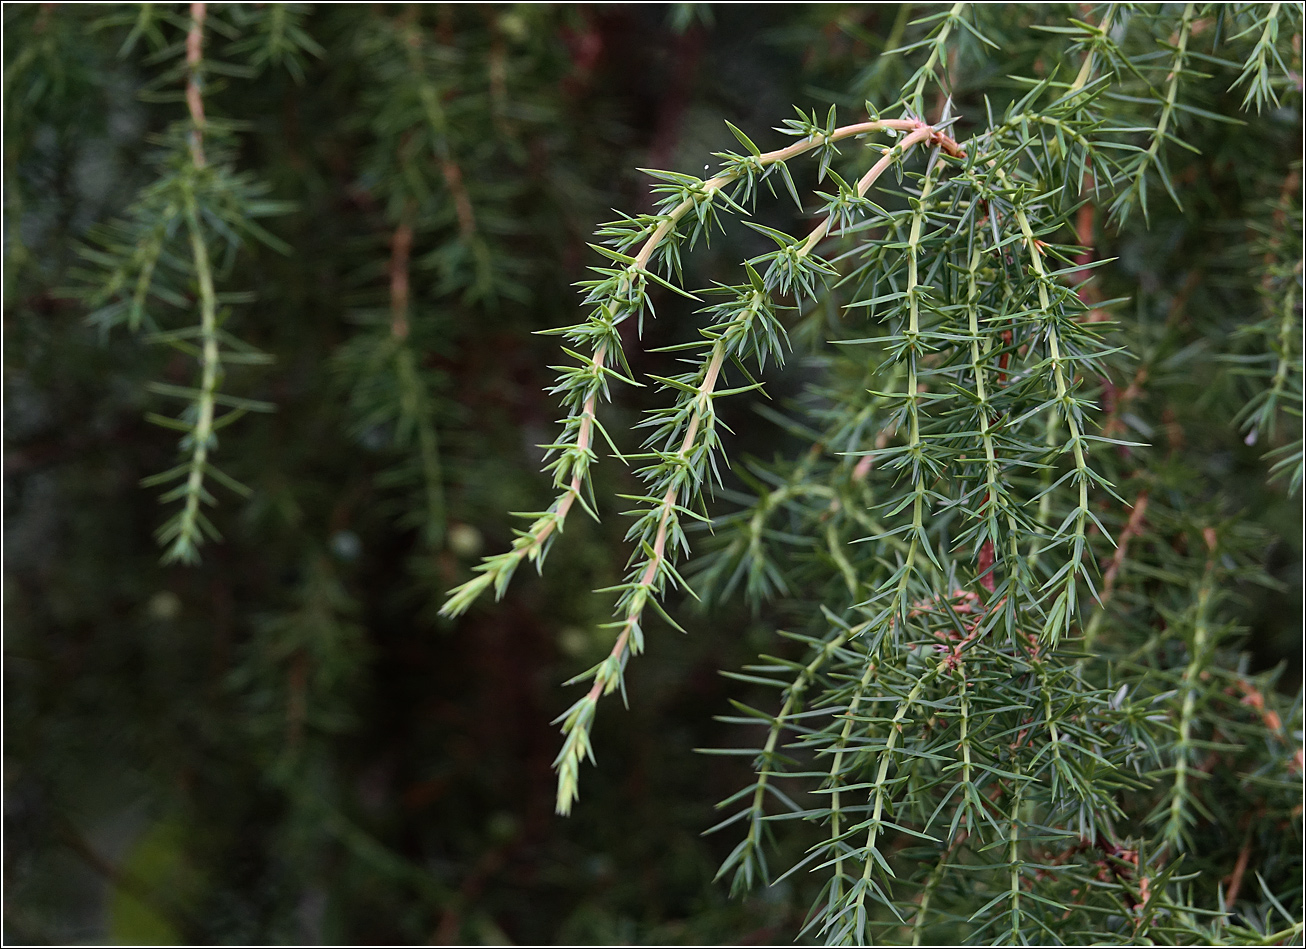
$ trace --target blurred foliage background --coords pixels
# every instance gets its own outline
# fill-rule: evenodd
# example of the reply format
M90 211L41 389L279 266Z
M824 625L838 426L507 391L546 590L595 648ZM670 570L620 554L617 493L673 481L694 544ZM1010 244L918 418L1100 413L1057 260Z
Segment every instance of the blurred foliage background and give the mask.
M748 761L693 753L730 740L713 718L738 691L716 670L738 668L770 644L776 621L738 607L680 614L689 635L658 631L630 684L630 709L600 715L584 799L569 820L553 815L555 718L573 698L559 683L607 653L608 600L590 592L618 581L626 558L621 518L572 518L546 579L523 572L504 599L450 623L435 610L478 557L512 542L510 511L538 509L550 495L538 446L551 440L558 406L545 394L557 341L531 333L574 322L593 227L612 213L653 207L645 166L697 173L711 152L736 146L723 118L762 140L794 104L820 108L857 84L907 20L898 5L238 5L210 8L209 56L233 66L206 74L205 109L226 120L233 168L256 171L281 209L260 221L273 238L219 262L230 331L275 361L231 368L223 390L276 405L222 430L218 463L253 492L246 500L221 488L212 519L223 535L195 566L163 565L153 535L168 513L140 480L172 465L176 439L144 418L167 407L150 382L185 384L193 371L186 353L116 327L124 319L87 302L82 253L159 173L149 160L186 110L177 71L187 9L16 3L4 7L5 844L5 939L14 942L495 943L788 941L808 904L785 883L738 902L711 880L732 841L699 836L713 821L713 803L748 781ZM1282 591L1255 591L1244 609L1254 670L1289 660L1282 689L1298 685L1301 546L1296 527L1279 535L1266 555ZM1251 478L1261 451L1204 426L1199 410L1183 424L1266 525L1298 524L1299 503ZM687 285L725 279L757 235L730 234L693 259ZM637 353L688 337L692 309L667 292ZM745 404L725 410L742 454L771 455L776 433ZM1163 232L1129 262L1140 287L1171 283ZM598 466L601 498L637 491L628 468ZM628 432L643 406L639 391L612 406L610 431ZM796 372L769 390L778 399L803 381ZM395 293L407 294L399 333Z

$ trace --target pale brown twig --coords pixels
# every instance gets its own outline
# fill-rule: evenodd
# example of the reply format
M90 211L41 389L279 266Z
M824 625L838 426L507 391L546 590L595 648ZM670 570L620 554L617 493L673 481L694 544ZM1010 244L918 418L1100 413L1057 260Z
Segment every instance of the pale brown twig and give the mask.
M206 122L203 103L200 70L202 63L202 53L207 4L202 2L191 3L191 23L186 42L186 59L188 74L185 96L192 124L189 139L192 161L197 168L204 168L206 164L202 138Z
M1139 493L1132 508L1129 519L1119 539L1109 565L1105 571L1101 601L1104 608L1112 596L1119 573L1124 563L1129 543L1134 537L1142 534L1145 516L1149 501L1149 491L1143 488Z
M405 340L409 334L409 262L413 240L412 216L415 209L414 203L410 198L392 237L389 269L391 316L391 332L396 339Z
M460 233L464 241L472 238L477 231L474 209L459 165L450 158L443 158L440 162L441 173L454 199L454 205Z
M1240 851L1233 870L1228 879L1227 888L1224 899L1224 905L1229 908L1236 902L1245 872L1248 866L1251 848L1250 832L1245 839Z

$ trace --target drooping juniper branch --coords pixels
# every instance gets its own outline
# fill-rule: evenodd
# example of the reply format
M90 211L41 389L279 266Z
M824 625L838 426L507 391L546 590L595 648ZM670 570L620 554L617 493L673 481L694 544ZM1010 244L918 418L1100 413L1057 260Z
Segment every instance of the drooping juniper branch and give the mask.
M920 356L920 299L919 262L921 232L926 214L926 201L935 181L931 172L938 169L938 165L926 171L916 211L913 215L907 243L908 274L907 279L908 327L906 336L907 366L908 455L911 464L913 488L911 540L905 563L900 572L895 596L896 614L905 619L908 599L907 588L916 566L917 556L923 549L933 560L924 523L924 506L926 491L926 470L923 462L919 404L920 400L918 373Z
M1215 531L1208 527L1202 532L1208 548L1206 567L1197 588L1195 601L1192 608L1192 636L1189 662L1182 673L1179 691L1181 699L1178 721L1178 740L1174 750L1173 782L1168 792L1168 806L1165 810L1163 837L1166 843L1178 850L1183 850L1188 839L1187 828L1192 819L1190 807L1193 791L1188 787L1193 749L1193 730L1196 723L1199 680L1210 659L1211 641L1211 606L1216 593L1215 579L1218 543Z
M475 568L478 575L450 592L440 614L448 616L459 616L491 585L500 597L523 559L542 566L551 538L562 530L567 515L588 487L589 467L595 458L593 443L598 402L605 392L608 376L615 373L608 367L620 358L619 341L612 332L594 336L600 340L589 359L588 382L578 410L564 424L576 428L573 442L556 446L561 462L555 469L562 491L548 511L538 515L529 528L519 533L510 551L487 558ZM754 156L753 162L759 169L773 166L822 146L850 138L886 131L907 132L907 136L894 149L900 155L919 142L932 141L957 158L965 153L948 134L917 120L876 120L844 126L827 135L809 137L786 147ZM614 297L618 304L606 313L612 325L632 315L626 299L635 283L644 279L656 251L676 229L680 221L696 206L692 196L671 209L647 238L626 271ZM702 182L699 201L708 203L747 172L742 166ZM892 163L886 154L857 184L863 196L877 177ZM801 253L806 254L829 232L829 220L822 222L809 236Z
M410 342L411 314L410 261L414 239L414 220L417 210L416 201L410 198L405 204L391 239L391 253L388 267L391 320L386 353L393 356L393 369L398 391L398 416L395 427L396 442L402 446L415 437L427 516L423 519L423 535L430 545L438 544L444 534L445 514L444 486L439 441L434 420L431 393L420 371L418 353Z
M895 758L895 752L903 737L903 722L917 702L922 692L945 667L946 660L939 660L917 680L906 697L899 702L888 728L888 735L883 748L877 753L875 777L870 788L871 818L860 825L867 828L866 843L857 857L863 864L863 872L860 883L853 890L855 927L854 935L858 944L868 944L864 928L866 915L865 902L876 886L872 878L876 867L884 865L885 859L878 847L879 834L883 829L885 809L890 797L889 769Z
M779 740L800 705L816 676L849 639L862 633L866 627L864 623L853 627L843 626L817 650L816 654L799 672L787 690L780 711L769 724L765 743L755 762L757 773L751 792L751 799L746 809L719 823L708 832L727 826L744 816L748 821L748 832L717 872L717 880L735 869L732 887L734 892L745 892L753 886L757 878L767 878L763 836L765 818L765 798L773 779L778 773L775 765Z
M971 371L975 381L976 411L984 453L985 501L981 509L982 525L978 537L980 583L991 592L995 591L996 583L993 573L996 569L999 550L1007 565L1008 598L1015 595L1015 572L1020 568L1015 546L1018 534L1008 489L1001 479L993 428L998 419L991 416L991 402L984 369L987 352L982 353L979 320L979 293L977 276L981 265L981 249L977 233L972 238L976 243L966 270L968 329L971 335ZM1012 547L999 546L1000 536L998 516L1001 511L1005 515Z
M1045 633L1054 639L1073 622L1077 606L1076 585L1079 578L1086 545L1086 525L1089 518L1088 489L1093 477L1087 462L1080 413L1067 381L1056 315L1051 303L1041 243L1035 238L1024 206L1017 200L1013 206L1031 266L1038 280L1037 287L1038 301L1045 329L1050 360L1056 387L1056 412L1069 428L1069 445L1074 461L1073 481L1078 486L1078 506L1066 522L1074 521L1074 534L1069 538L1071 550L1068 562L1049 583L1061 580L1062 588L1044 626ZM1005 181L1007 175L999 169L999 177Z
M159 529L159 541L171 544L164 555L164 562L199 562L197 549L205 533L217 534L200 509L201 500L212 503L212 497L203 486L208 467L208 454L214 443L215 396L221 377L221 361L217 332L217 303L212 269L195 192L198 183L195 179L207 167L203 138L206 121L203 103L201 80L206 3L192 3L191 22L186 41L187 80L185 94L190 120L188 133L189 151L192 165L190 185L184 193L184 215L199 292L200 324L199 328L201 377L194 405L194 424L187 437L190 449L189 469L182 485L165 495L185 498L182 512ZM141 280L147 281L152 269L142 271Z
M657 506L655 533L636 581L624 587L621 602L625 614L609 657L593 669L593 683L588 693L562 716L565 743L555 762L559 775L557 806L559 813L567 814L578 792L578 771L582 757L592 754L587 734L599 698L619 688L629 654L642 650L642 615L649 602L656 604L667 578L678 579L668 553L669 530L678 524L678 509L695 493L691 483L673 479ZM713 438L713 394L733 336L747 333L763 302L758 291L752 301L718 336L692 401L686 435L671 462L681 474L689 470L691 454L712 451L711 441L697 445L700 429ZM885 149L883 156L857 181L857 196L862 198L893 163L906 157L918 144L941 138L933 127L917 122L899 144ZM806 258L829 231L834 215L829 215L815 227L794 255L799 259ZM636 262L645 266L660 231L674 226L674 220L664 221L649 239ZM913 230L913 248L920 238L919 219ZM794 146L771 155L794 151ZM725 184L723 175L713 181ZM913 257L912 278L916 275ZM912 332L916 331L914 316Z
M1178 198L1161 163L1161 146L1168 138L1167 131L1175 113L1179 88L1187 57L1187 46L1192 34L1195 15L1195 5L1190 3L1185 6L1182 18L1173 46L1174 52L1171 68L1167 76L1166 94L1156 128L1151 135L1149 144L1136 169L1128 192L1123 195L1113 210L1123 214L1135 198L1141 202L1145 218L1148 213L1146 198L1146 176L1151 169L1161 167L1163 172L1162 181L1177 204Z
M199 507L202 500L213 501L203 485L214 434L215 394L220 380L221 366L217 335L216 300L212 270L195 200L193 194L187 196L185 216L199 289L200 302L201 378L196 401L196 417L193 430L188 436L191 446L188 475L183 487L184 507L179 517L160 530L159 540L165 542L171 540L171 545L163 557L165 562L198 562L196 547L205 532L213 532Z
M833 790L831 796L831 837L837 850L835 856L832 900L841 897L844 877L843 865L844 857L843 853L841 799L840 784L844 782L844 761L850 736L857 719L859 707L878 668L878 662L868 654L864 669L845 714L846 720L839 735L833 760L829 772L829 782Z

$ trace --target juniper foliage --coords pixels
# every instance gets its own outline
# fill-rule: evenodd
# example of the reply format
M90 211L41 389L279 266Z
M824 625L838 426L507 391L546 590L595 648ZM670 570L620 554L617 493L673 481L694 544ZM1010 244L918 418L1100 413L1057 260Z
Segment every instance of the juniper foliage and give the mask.
M769 930L833 944L1299 944L1302 938L1301 681L1252 661L1244 633L1275 585L1266 551L1300 531L1302 358L1301 7L1295 4L903 5L888 18L840 8L790 12L773 42L799 46L832 87L773 128L726 123L734 141L703 174L647 169L649 203L595 229L575 319L559 248L590 222L620 125L567 91L592 77L583 16L569 7L191 5L6 10L5 79L6 303L39 286L114 346L138 346L128 405L180 436L177 459L143 482L171 512L156 529L164 560L207 570L225 523L294 577L249 624L221 686L254 774L278 796L276 881L320 878L324 854L341 854L360 884L320 883L339 899L402 917L390 939L503 935L473 904L484 880L548 815L478 838L461 881L389 844L352 798L337 749L358 724L377 622L480 630L522 567L578 557L575 538L616 523L626 559L582 574L608 578L597 593L553 588L552 610L604 640L560 726L554 809L583 819L609 699L640 679L632 658L741 604L775 635L758 662L729 671L737 747L705 747L745 783L716 806L721 888L804 904ZM485 390L515 387L504 341L535 329L562 342L549 399L563 411L541 437L551 503L493 447L518 439L469 379L488 365ZM60 222L77 245L42 243L44 156L138 134L95 125L108 115L149 125L152 154L81 220ZM208 934L184 887L145 913L168 939ZM356 572L360 535L402 545L400 590L369 595L394 564ZM508 506L535 507L502 550L472 566L486 525ZM710 6L677 4L667 22L682 38L716 29ZM293 941L289 888L266 931ZM41 331L23 301L22 344L38 352ZM323 330L313 313L344 313Z
M1247 146L1291 158L1287 128L1253 114L1301 92L1286 63L1301 10L1105 6L1083 21L1030 10L1015 17L961 4L913 20L896 55L916 65L895 93L883 82L865 84L867 120L839 124L836 107L784 120L794 145L764 153L743 130L712 178L656 171L658 208L599 229L609 263L583 284L588 320L560 332L579 348L555 387L568 411L552 464L559 499L450 598L443 611L457 616L487 587L501 593L522 559L541 565L573 505L586 503L601 425L599 408L628 377L620 326L651 317L654 284L682 293L683 256L736 216L776 246L742 262L739 283L705 289L701 340L670 347L686 371L649 376L671 403L648 413L643 452L621 456L644 482L627 536L634 549L616 597L612 654L575 680L593 684L560 719L565 740L557 759L559 813L571 811L600 698L623 688L628 660L644 650L645 618L676 588L710 599L784 600L807 620L786 636L805 648L727 675L780 693L766 709L738 703L730 722L761 728L758 746L707 751L751 757L756 780L719 804L728 815L712 829L741 836L720 870L739 893L802 871L824 880L803 927L831 944L1082 941L1255 943L1301 938L1300 912L1276 897L1300 868L1246 896L1256 907L1234 915L1227 890L1241 891L1242 876L1205 873L1205 860L1258 823L1300 834L1300 700L1273 708L1271 683L1241 674L1221 607L1227 583L1258 574L1247 555L1257 542L1200 481L1184 483L1165 458L1176 450L1129 403L1167 404L1182 384L1149 379L1151 366L1226 359L1259 380L1233 418L1250 443L1300 414L1299 239L1299 164L1280 163L1279 211L1247 219L1264 276L1200 331L1183 332L1135 297L1105 295L1127 282L1115 257L1153 228L1191 222L1177 182L1180 158L1232 124ZM819 376L797 413L778 420L812 444L795 458L744 463L756 496L731 495L739 510L713 518L706 499L730 463L716 400L762 389L758 377L794 348ZM1257 803L1245 829L1195 789L1215 769L1237 773ZM817 223L796 236L746 219L779 190ZM1300 427L1266 457L1266 473L1301 487ZM805 856L777 877L766 855L781 827L806 837ZM817 189L804 201L790 164L814 161ZM694 536L704 540L692 581L680 573ZM1272 773L1285 795L1274 804L1257 777ZM1234 735L1273 725L1253 749ZM1014 62L1008 82L974 82ZM1219 340L1260 339L1235 353Z

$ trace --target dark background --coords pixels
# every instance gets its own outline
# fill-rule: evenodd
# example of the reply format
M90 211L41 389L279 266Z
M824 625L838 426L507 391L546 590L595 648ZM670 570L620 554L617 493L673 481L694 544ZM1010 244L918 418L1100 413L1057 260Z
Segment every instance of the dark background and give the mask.
M589 593L621 575L625 524L612 509L601 526L573 516L542 580L523 568L504 601L451 622L434 619L443 591L511 539L508 511L540 509L551 495L534 444L549 440L557 405L545 395L557 342L529 332L582 318L572 281L585 277L592 229L614 209L651 209L647 166L699 171L711 151L734 146L725 117L774 148L781 138L766 131L827 78L826 61L867 51L836 29L838 15L875 23L897 10L838 11L749 5L702 12L645 5L537 10L526 96L552 113L528 132L512 252L532 264L530 306L468 307L417 271L414 323L437 387L451 527L463 545L430 550L394 520L405 499L376 481L395 459L381 440L350 432L346 386L332 370L332 353L358 331L357 314L385 304L384 264L390 228L383 203L369 192L365 87L351 44L363 17L400 17L400 8L335 7L309 19L328 55L310 62L303 86L275 69L209 96L209 113L249 119L238 164L256 169L299 209L269 225L296 249L290 259L251 247L226 287L258 291L230 326L278 359L274 368L230 372L224 387L279 405L224 432L219 454L227 470L256 489L250 502L225 494L214 517L226 539L206 547L200 567L162 567L152 534L165 513L138 480L173 463L174 437L144 422L146 380L189 373L185 359L119 331L105 338L83 323L87 308L61 293L88 225L118 213L149 176L147 135L182 117L179 105L137 102L132 93L159 71L116 52L125 28L92 28L96 13L6 7L6 69L33 43L54 42L28 124L7 126L6 167L24 197L17 218L27 256L5 276L6 939L11 941L366 942L767 941L795 931L798 909L778 892L733 904L710 879L733 841L698 836L715 821L711 804L747 780L745 761L693 754L693 747L722 745L730 684L716 670L738 667L770 640L773 626L740 612L686 617L687 637L659 625L630 679L630 711L606 701L594 735L602 768L585 767L581 803L569 821L553 815L556 715L576 697L559 684L606 652L606 598ZM511 8L423 9L424 28L454 27L450 45L473 57L488 22ZM663 293L644 348L686 338L688 309ZM709 280L739 255L718 239L690 282ZM598 466L601 495L636 488L630 473L609 461ZM619 433L642 407L637 394L611 410L609 428ZM748 443L748 405L727 416ZM300 642L284 628L298 619L316 633ZM420 234L414 258L449 237ZM12 187L5 226L15 227Z

